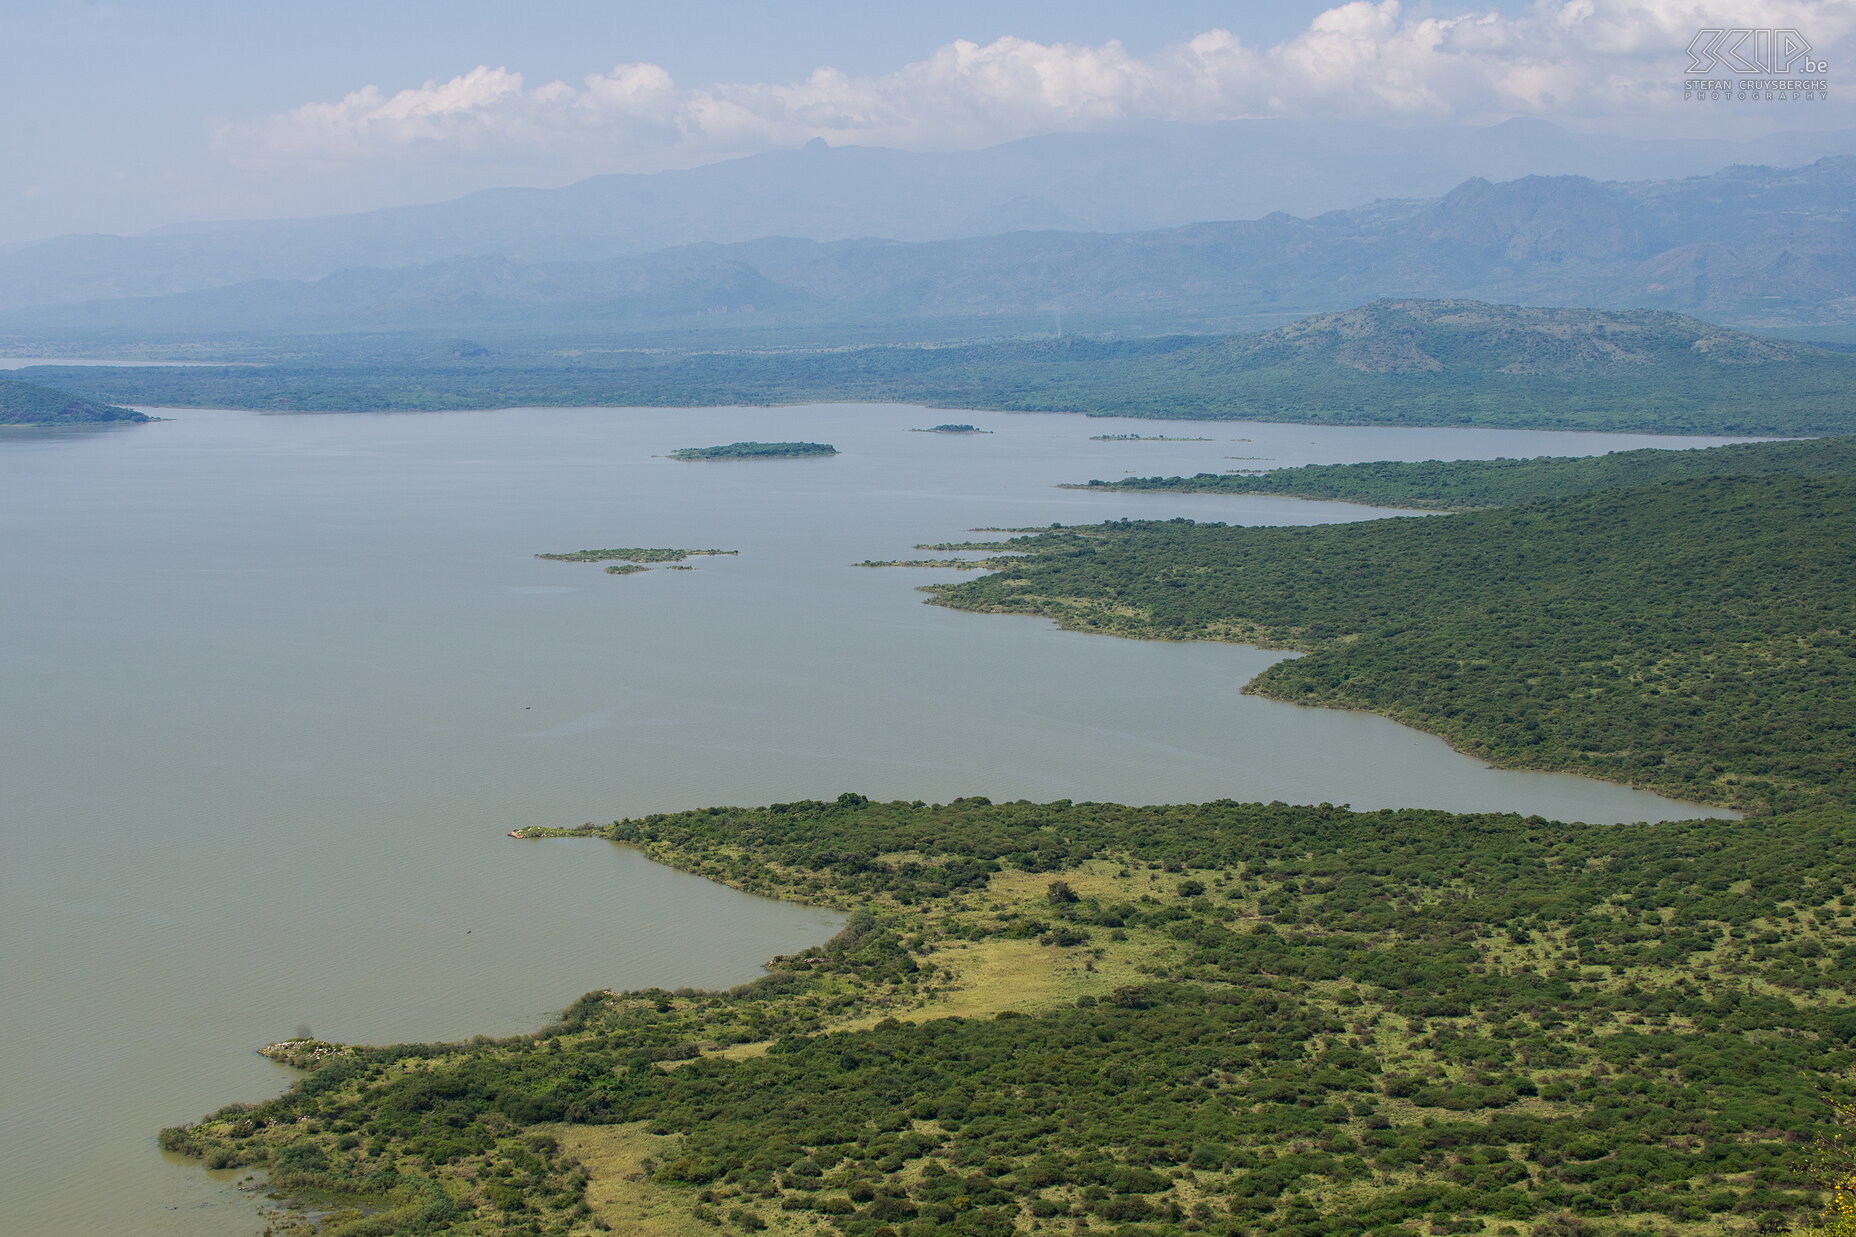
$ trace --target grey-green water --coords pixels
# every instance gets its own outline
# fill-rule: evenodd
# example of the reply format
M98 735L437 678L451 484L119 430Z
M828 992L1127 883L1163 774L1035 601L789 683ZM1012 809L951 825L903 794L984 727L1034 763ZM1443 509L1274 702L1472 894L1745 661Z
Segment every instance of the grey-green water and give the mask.
M99 358L31 356L0 356L0 370L11 370L40 365L98 367L164 367L193 365L201 362Z
M913 586L946 574L849 568L986 526L1156 515L1300 524L1372 517L1363 507L1217 496L1093 494L1053 489L1059 481L1240 466L1224 456L1262 456L1272 463L1586 452L1676 442L1621 436L1137 422L858 406L771 410L530 410L432 415L289 417L184 410L150 426L0 433L0 671L5 861L0 871L0 1232L49 1237L242 1237L254 1229L252 1205L222 1182L154 1150L154 1130L282 1087L287 1076L251 1049L296 1032L371 1042L521 1031L593 986L719 985L750 978L764 958L829 936L835 917L738 895L599 843L515 843L504 831L708 804L864 794L940 801L963 794L1156 802L1227 798L1500 809L1603 821L1695 814L1657 797L1571 777L1493 771L1389 720L1243 698L1237 688L1279 655L1228 645L1139 643L1060 632L1041 620L968 615L921 605ZM620 578L532 554L613 545L738 548L742 555ZM688 464L659 458L670 449L752 438L828 440L845 452L834 459ZM1209 434L1214 442L1091 442L1091 434ZM996 433L954 438L905 430L967 419Z

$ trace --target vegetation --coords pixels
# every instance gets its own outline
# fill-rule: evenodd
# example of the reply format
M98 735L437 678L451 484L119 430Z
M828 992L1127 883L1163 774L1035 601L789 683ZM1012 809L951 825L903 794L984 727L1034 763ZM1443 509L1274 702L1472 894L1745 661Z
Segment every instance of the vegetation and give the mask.
M625 547L627 548L589 549L570 553L536 554L536 558L569 562L607 562L611 564L604 568L606 573L617 575L633 574L649 570L648 564L660 563L669 564L669 570L691 570L682 560L695 556L736 555L738 550Z
M1169 639L1231 639L1308 651L1265 672L1246 689L1294 702L1370 709L1436 732L1470 753L1506 765L1570 771L1636 784L1688 799L1759 808L1815 802L1849 775L1856 746L1856 634L1850 619L1856 586L1856 481L1750 476L1703 479L1459 515L1299 528L1236 527L1187 521L1125 522L1016 538L1000 546L1028 555L999 574L935 588L937 602L967 609L1044 614L1079 629Z
M1090 441L1212 441L1212 439L1201 437L1182 437L1162 435L1145 435L1130 433L1102 435L1093 435Z
M1820 1177L1831 1195L1826 1224L1798 1232L1797 1237L1856 1237L1856 1143L1852 1143L1852 1134L1856 1132L1856 1106L1846 1101L1832 1101L1837 1118L1837 1127L1819 1137L1819 1149L1823 1153Z
M838 455L837 449L831 445L811 442L766 442L746 441L710 447L680 449L672 452L670 458L681 460L706 460L782 458Z
M1275 804L874 803L857 794L750 809L723 807L518 835L604 838L747 891L853 910L841 934L732 991L589 992L541 1032L509 1039L367 1048L301 1040L272 1047L309 1071L286 1095L163 1132L162 1145L220 1167L252 1166L323 1211L323 1236L774 1233L808 1237L1005 1237L1009 1234L1578 1237L1772 1232L1818 1217L1820 1175L1856 1063L1856 648L1856 480L1790 476L1707 476L1457 515L1304 529L1128 521L934 549L1007 549L991 577L936 588L937 601L975 609L1048 614L1073 627L1128 635L1269 641L1308 651L1258 680L1272 696L1391 712L1504 762L1575 770L1747 808L1749 818L1598 827L1530 817Z
M744 889L860 909L831 944L774 961L769 976L731 992L588 993L545 1031L511 1040L353 1050L325 1061L285 1096L164 1133L163 1144L222 1166L265 1166L279 1185L378 1209L335 1216L327 1233L567 1234L627 1225L633 1204L681 1212L698 1231L845 1234L1276 1234L1753 1232L1812 1206L1810 1140L1827 1115L1817 1090L1853 1062L1856 906L1849 889L1856 817L1839 807L1755 819L1594 828L1509 816L1218 803L1150 809L1100 804L874 803L846 794L837 800L643 817L593 831ZM632 1147L631 1176L588 1193L585 1168L562 1148Z
M52 387L0 378L0 425L24 425L49 426L120 422L148 423L152 418L131 409L102 404Z
M927 432L947 434L977 434L992 433L967 423L945 423L922 430L916 430L911 432Z
M1366 424L1566 428L1681 433L1796 435L1856 432L1856 356L1744 334L1667 312L1534 309L1469 301L1384 301L1257 334L1136 339L1026 339L984 344L772 351L607 353L598 358L509 353L445 361L141 368L37 367L33 378L88 397L148 404L318 411L557 406L664 406L869 401L1144 417Z
M1576 496L1691 477L1782 475L1818 477L1856 477L1856 436L1825 439L1744 444L1688 450L1644 449L1597 456L1412 462L1400 461L1313 465L1294 468L1224 474L1201 473L1191 477L1150 477L1088 482L1089 489L1278 495L1437 510L1462 510Z
M904 567L927 568L950 568L962 570L974 570L978 569L997 570L1008 560L1002 559L899 559L895 560L863 560L851 565L861 567Z

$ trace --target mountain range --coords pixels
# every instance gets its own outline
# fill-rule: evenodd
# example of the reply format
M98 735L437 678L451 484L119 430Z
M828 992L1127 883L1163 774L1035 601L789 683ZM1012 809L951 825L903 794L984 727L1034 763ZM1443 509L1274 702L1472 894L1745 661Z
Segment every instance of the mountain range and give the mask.
M1317 215L1379 198L1432 198L1472 176L1504 181L1531 173L1608 179L1689 177L1735 163L1802 163L1825 155L1856 154L1856 131L1780 134L1749 142L1630 139L1572 132L1541 121L1515 120L1492 126L1399 127L1272 120L1203 125L1143 124L1108 133L1045 135L978 151L910 152L882 148L810 146L665 173L598 176L560 189L494 189L447 202L320 218L187 224L140 236L73 235L0 249L0 309L200 290L260 279L316 279L352 267L399 267L497 255L519 265L608 260L693 244L732 244L775 236L825 242L847 240L935 241L1030 231L1136 232L1273 214Z
M503 256L453 259L410 267L349 269L312 281L263 280L154 298L129 298L0 313L0 336L104 339L412 331L485 331L498 338L608 338L677 330L749 336L811 327L837 333L878 330L897 340L939 332L978 337L1060 331L1155 334L1255 329L1381 297L1468 298L1539 305L1677 310L1743 326L1856 321L1856 156L1835 156L1793 169L1745 165L1680 180L1601 182L1582 177L1533 175L1498 183L1474 177L1437 198L1382 201L1305 218L1279 212L1256 219L1126 233L1036 231L944 241L810 241L786 238L680 247L648 255L592 261L522 263Z

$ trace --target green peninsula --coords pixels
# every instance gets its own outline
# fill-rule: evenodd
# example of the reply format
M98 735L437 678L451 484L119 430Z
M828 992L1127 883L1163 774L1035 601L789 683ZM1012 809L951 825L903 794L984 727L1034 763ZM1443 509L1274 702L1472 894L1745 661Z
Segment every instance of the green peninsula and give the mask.
M0 425L25 426L55 426L112 423L144 423L155 419L131 409L105 404L42 385L0 378Z
M1847 809L1648 826L1565 826L1517 816L1222 803L1161 807L1065 803L877 803L850 793L831 800L653 815L565 833L606 838L746 890L858 910L831 943L772 961L766 977L730 991L590 992L533 1036L326 1052L290 1092L163 1133L163 1145L221 1167L264 1166L278 1187L319 1197L327 1234L775 1233L883 1237L1097 1233L1350 1237L1407 1232L1602 1234L1767 1232L1815 1206L1810 1138L1824 1120L1823 1091L1846 1095L1856 1020L1843 996L1856 981L1855 816Z
M670 458L687 461L810 457L831 456L839 453L833 445L811 442L767 442L745 441L709 447L679 449L670 453Z

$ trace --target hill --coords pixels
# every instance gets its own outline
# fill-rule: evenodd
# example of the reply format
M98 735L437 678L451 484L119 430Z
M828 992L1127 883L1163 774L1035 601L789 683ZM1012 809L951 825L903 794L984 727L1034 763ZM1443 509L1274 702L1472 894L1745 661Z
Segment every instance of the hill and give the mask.
M951 346L756 352L615 352L567 357L530 352L419 363L146 368L34 367L32 378L93 397L156 405L308 410L429 409L538 405L657 406L863 401L914 402L944 407L1348 424L1468 425L1738 434L1818 434L1856 431L1856 355L1752 336L1668 312L1542 309L1469 302L1399 300L1321 316L1257 335L1112 341L1065 339Z
M1116 376L1149 389L1147 397L1113 394L1091 401L1091 411L1143 412L1169 400L1178 415L1361 423L1468 424L1650 429L1655 432L1762 432L1733 426L1815 423L1832 432L1856 413L1856 368L1845 354L1755 337L1675 313L1524 307L1467 300L1384 300L1344 312L1321 314L1273 331L1150 351L1137 379L1132 365ZM1784 409L1794 379L1801 407ZM1106 375L1097 380L1106 389L1119 385Z
M1094 480L1079 488L1125 491L1163 491L1274 495L1431 510L1458 511L1567 497L1696 477L1782 474L1811 477L1856 477L1856 437L1732 445L1688 450L1652 448L1597 456L1478 460L1383 461L1169 477L1127 478L1113 482Z
M0 425L26 425L47 426L121 422L146 422L152 418L133 410L99 403L52 388L32 383L0 379Z

